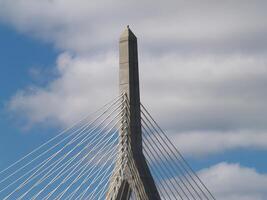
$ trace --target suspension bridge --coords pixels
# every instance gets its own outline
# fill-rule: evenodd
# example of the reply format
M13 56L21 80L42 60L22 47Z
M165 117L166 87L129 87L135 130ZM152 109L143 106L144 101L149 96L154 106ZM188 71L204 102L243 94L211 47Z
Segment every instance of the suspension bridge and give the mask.
M96 200L164 200L215 200L215 198L202 181L189 165L181 154L151 115L147 109L140 101L138 65L137 39L128 26L120 38L119 47L120 53L119 80L120 95L105 105L74 124L0 172L0 199L5 200L55 200L87 199Z

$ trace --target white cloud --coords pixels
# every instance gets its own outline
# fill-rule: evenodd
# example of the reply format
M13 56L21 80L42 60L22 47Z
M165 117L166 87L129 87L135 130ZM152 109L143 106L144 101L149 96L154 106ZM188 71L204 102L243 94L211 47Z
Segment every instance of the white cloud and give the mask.
M218 200L222 199L225 200L263 200L267 198L267 175L258 173L255 169L241 166L238 164L222 163L218 164L210 167L199 172L199 176L213 193Z
M155 44L158 48L168 45L180 49L197 49L204 52L206 48L218 51L223 51L238 48L253 49L262 48L262 43L267 44L261 39L266 39L266 23L264 19L266 18L266 1L262 0L251 1L247 0L238 0L217 2L210 0L198 1L170 0L162 2L156 2L149 0L140 2L136 1L126 1L119 0L111 1L107 0L95 2L96 1L70 0L65 1L59 0L46 0L40 1L30 0L26 1L22 0L0 0L0 14L2 21L13 24L20 31L33 34L38 37L54 43L59 48L75 50L80 52L111 48L111 44L114 45L121 28L128 24L132 24L136 30L149 45L148 48Z
M179 149L183 154L193 156L197 156L210 154L214 154L226 151L227 150L231 150L239 148L242 149L248 148L253 149L260 149L267 150L267 133L265 132L236 131L234 132L189 132L174 134L170 135L170 137L173 142Z
M216 58L204 57L192 59L191 57L185 58L174 55L170 56L168 55L156 59L144 58L144 61L140 63L141 77L141 91L143 99L143 103L151 108L153 115L169 129L175 128L176 131L207 129L250 128L254 126L266 128L266 120L261 117L266 115L264 107L267 96L260 90L265 83L264 76L267 76L267 70L265 66L265 59L256 59L240 56L229 58L225 60L219 57ZM74 115L65 122L76 121L76 116L80 116L80 113L88 112L97 105L101 105L99 101L96 102L95 99L102 99L105 95L107 99L117 95L118 75L118 69L117 56L110 54L92 58L77 56L71 56L67 54L63 54L58 58L57 67L60 76L53 81L45 88L32 88L28 91L21 91L14 97L10 107L14 109L26 107L30 112L45 115L43 111L44 107L39 105L46 105L46 109L49 114L51 110L51 117L61 119L60 121L65 121L60 116L63 111L72 113ZM37 122L48 117L38 117ZM37 103L43 101L47 102L45 104ZM32 121L37 115L33 114ZM167 71L165 63L168 63ZM71 102L77 100L77 104Z
M202 181L209 190L214 197L218 200L265 200L267 196L267 174L263 174L256 171L255 169L243 166L237 163L232 163L222 162L217 164L201 170L197 172L198 175ZM176 199L174 195L178 196L177 191L182 197L186 198L184 194L190 195L185 187L181 184L179 188L183 189L185 193L180 190L175 191L170 189L172 184L177 183L172 179L165 180L165 185L169 184L169 191L166 186L164 190L168 192L168 197L172 199ZM202 199L207 199L195 184L191 184L194 186L195 190L188 186L192 194L196 196L196 190ZM199 185L208 197L210 197L206 190L204 190L203 186ZM166 192L161 193L167 197ZM199 183L198 181L195 182Z
M163 56L158 58L153 57L147 58L142 62L140 67L141 73L143 103L148 106L152 113L165 127L169 129L173 128L176 132L188 130L232 130L256 128L266 128L266 108L265 103L267 97L265 91L267 68L267 59L260 57L237 55L227 57L221 56L201 56L187 57L176 54Z
M100 56L98 59L90 60L86 58L74 57L67 53L64 53L59 56L56 67L60 76L44 88L36 87L30 87L25 90L19 91L11 100L9 104L9 109L20 114L29 119L29 123L33 124L42 122L59 123L65 126L94 111L96 108L109 101L111 97L119 96L117 91L115 75L118 71L114 61L116 60L114 55L104 56ZM104 68L106 72L102 72Z

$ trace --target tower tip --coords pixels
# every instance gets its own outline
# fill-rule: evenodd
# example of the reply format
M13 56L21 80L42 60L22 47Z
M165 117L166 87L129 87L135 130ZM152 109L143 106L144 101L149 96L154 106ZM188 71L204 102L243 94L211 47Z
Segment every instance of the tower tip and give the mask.
M136 39L136 36L135 35L131 30L129 25L127 25L126 28L122 33L120 37L121 38L129 38Z

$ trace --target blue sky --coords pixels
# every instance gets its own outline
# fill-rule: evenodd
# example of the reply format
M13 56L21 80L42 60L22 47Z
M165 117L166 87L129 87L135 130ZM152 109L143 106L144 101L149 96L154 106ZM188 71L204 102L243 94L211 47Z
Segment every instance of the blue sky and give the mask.
M30 70L35 67L39 69L46 68L51 69L55 60L57 53L53 47L19 33L10 27L1 24L0 31L2 48L1 49L1 85L3 86L1 89L1 122L0 120L1 128L1 146L0 144L1 152L1 170L23 155L36 147L41 143L51 136L51 134L43 134L51 132L48 127L45 131L43 127L29 130L23 130L19 120L10 115L6 107L11 96L15 94L20 88L25 87L35 82L30 73ZM45 79L49 80L49 77L42 77ZM6 152L10 152L7 155Z
M4 168L28 152L32 150L81 117L93 111L109 100L117 95L118 69L118 37L127 24L131 25L139 40L140 80L142 102L148 107L154 117L185 156L193 168L200 173L207 185L212 184L211 188L219 199L267 199L266 186L248 189L244 182L254 181L255 186L267 184L267 125L266 105L267 47L266 2L258 0L253 2L247 1L231 1L216 3L206 0L202 3L177 1L170 1L166 4L159 2L152 5L150 1L145 1L143 6L130 1L125 4L119 0L112 3L105 1L96 4L70 0L64 4L60 1L45 1L37 3L31 0L27 2L0 0L0 87L0 169ZM238 164L236 176L241 181L233 184L230 176L223 177L223 183L231 185L233 189L221 188L219 168L231 174ZM217 175L218 180L209 180L212 173ZM248 190L246 197L241 193ZM121 12L131 7L131 11ZM139 10L138 15L133 10Z

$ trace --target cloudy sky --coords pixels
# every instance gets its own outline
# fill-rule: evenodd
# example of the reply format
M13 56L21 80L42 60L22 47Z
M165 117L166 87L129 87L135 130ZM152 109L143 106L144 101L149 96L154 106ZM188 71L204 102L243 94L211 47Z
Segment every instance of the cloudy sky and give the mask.
M201 177L218 199L231 200L262 200L267 198L267 105L267 2L263 0L227 0L223 1L209 0L175 0L157 1L147 0L141 1L105 0L95 1L73 0L0 0L0 117L0 167L3 168L45 141L59 130L99 107L110 99L118 95L118 37L128 23L138 37L141 90L141 100L161 126L165 130Z

